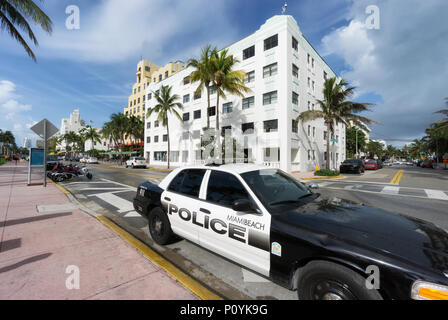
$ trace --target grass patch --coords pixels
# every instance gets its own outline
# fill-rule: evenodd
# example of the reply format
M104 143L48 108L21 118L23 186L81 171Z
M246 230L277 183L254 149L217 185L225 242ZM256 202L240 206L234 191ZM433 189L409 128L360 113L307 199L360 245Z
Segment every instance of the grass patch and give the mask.
M314 175L317 176L338 176L340 173L337 171L322 169L324 170L319 170L314 172Z

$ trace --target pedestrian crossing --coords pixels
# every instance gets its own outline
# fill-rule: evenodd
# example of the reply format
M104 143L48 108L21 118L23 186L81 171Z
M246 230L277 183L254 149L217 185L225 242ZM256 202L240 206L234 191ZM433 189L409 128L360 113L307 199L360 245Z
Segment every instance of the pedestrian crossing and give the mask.
M318 183L319 187L325 189L338 189L353 192L358 192L375 193L379 195L397 196L412 197L428 199L448 201L448 191L438 190L419 188L401 187L399 186L386 184L350 182L346 181L339 181L335 182L329 181Z

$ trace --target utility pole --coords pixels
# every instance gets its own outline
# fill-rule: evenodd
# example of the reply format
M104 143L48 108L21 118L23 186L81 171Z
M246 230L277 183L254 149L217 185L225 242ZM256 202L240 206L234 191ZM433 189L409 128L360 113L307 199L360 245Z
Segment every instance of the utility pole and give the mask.
M357 160L359 158L358 153L358 139L357 134L358 130L359 129L355 128L356 129L355 133L356 131L356 156Z

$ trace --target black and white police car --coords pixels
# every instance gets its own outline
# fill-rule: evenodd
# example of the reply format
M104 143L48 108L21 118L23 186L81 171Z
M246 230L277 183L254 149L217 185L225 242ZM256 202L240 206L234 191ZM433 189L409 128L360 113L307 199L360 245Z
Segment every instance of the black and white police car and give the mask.
M147 182L139 185L134 202L135 209L148 218L150 234L155 242L162 245L169 243L175 234L254 271L291 290L297 290L299 299L318 299L331 300L354 299L448 299L448 233L429 222L396 214L346 201L313 191L281 170L250 164L226 164L220 166L212 165L185 167L174 170L158 185Z

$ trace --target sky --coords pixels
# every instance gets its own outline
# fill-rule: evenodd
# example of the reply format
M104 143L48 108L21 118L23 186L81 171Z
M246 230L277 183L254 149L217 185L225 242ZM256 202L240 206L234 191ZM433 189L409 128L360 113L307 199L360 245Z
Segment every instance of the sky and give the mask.
M23 48L4 31L0 29L0 129L13 131L19 145L24 137L37 138L28 128L45 117L59 127L62 118L67 118L75 108L80 108L81 118L99 128L113 112L123 112L135 78L135 67L141 57L159 65L178 60L186 61L199 55L201 47L208 43L222 48L254 32L269 18L281 12L284 1L278 0L106 0L48 0L38 3L53 21L53 31L50 36L33 25L40 46L31 46L37 58L37 63L28 57ZM444 0L296 0L288 2L287 13L296 19L303 34L338 75L357 87L354 101L375 103L375 108L367 116L381 123L372 127L371 138L382 139L396 146L400 146L424 135L425 128L440 117L432 112L445 108L444 98L448 96L448 23L446 19L448 1ZM79 8L79 29L67 29L67 7L74 5ZM379 9L375 29L366 27L373 12L365 9L373 5Z

